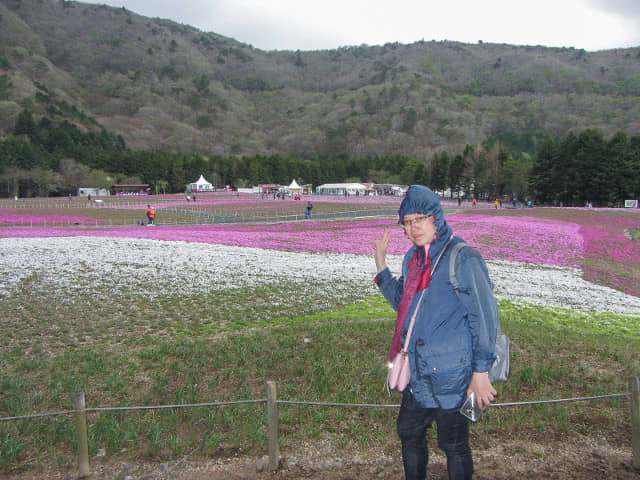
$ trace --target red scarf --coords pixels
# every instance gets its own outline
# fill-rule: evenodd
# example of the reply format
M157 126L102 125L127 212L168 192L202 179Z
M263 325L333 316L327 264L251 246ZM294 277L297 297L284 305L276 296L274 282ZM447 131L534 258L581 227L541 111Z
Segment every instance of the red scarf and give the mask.
M409 312L411 305L416 294L429 286L431 277L431 258L427 248L419 249L409 263L409 274L406 280L401 301L398 306L397 315L397 321L391 348L388 359L391 363L402 348L402 336L404 324Z

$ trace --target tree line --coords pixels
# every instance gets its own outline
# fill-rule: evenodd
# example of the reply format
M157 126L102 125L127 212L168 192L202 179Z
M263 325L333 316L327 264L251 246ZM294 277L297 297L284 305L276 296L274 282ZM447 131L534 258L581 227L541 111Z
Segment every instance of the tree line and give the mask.
M401 156L384 156L353 158L342 155L327 155L304 159L275 154L236 157L214 156L210 157L159 150L136 151L127 148L123 139L98 126L80 128L66 120L54 122L45 115L38 119L31 111L23 110L17 119L13 133L0 140L0 196L42 196L75 194L80 187L108 188L118 183L145 183L150 185L151 193L181 193L202 174L216 186L248 187L260 184L289 184L293 178L300 184L317 185L340 182L365 182L408 185L416 183L428 185L434 190L452 195L491 200L523 201L530 199L540 204L563 205L583 205L587 202L597 206L619 205L626 199L640 198L640 134L629 138L623 131L608 140L597 129L545 140L534 158L525 153L512 151L496 140L479 145L468 145L462 153L439 152L426 160Z
M560 205L583 205L588 203L598 206L618 206L627 199L640 199L640 133L629 138L625 132L619 132L607 141L599 130L589 129L578 134L570 133L565 138L549 139L543 143L537 155L537 160L531 173L530 184L531 193L539 202Z

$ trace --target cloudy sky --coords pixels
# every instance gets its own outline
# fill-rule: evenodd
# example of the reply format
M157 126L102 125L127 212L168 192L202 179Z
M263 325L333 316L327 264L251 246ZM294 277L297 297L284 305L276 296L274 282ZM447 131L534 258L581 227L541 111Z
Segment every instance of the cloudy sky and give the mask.
M483 42L582 48L589 51L640 46L640 0L459 0L455 1L415 0L169 0L83 0L87 2L122 7L144 16L165 18L223 35L264 50L315 50L357 45L381 45L388 42L410 43L421 40L450 40L468 43Z

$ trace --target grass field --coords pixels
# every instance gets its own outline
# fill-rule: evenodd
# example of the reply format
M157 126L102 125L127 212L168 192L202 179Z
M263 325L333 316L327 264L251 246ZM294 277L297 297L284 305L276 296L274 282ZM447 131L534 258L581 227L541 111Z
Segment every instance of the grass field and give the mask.
M134 240L108 242L95 227L71 226L64 232L72 246L61 260L51 253L58 244L45 240L53 233L27 227L40 240L10 244L17 222L0 228L3 253L0 313L0 418L71 409L75 393L85 391L88 408L196 403L264 399L266 380L277 381L279 400L397 405L399 398L384 391L385 361L395 317L373 286L369 269L370 239L394 223L392 219L378 224L338 224L338 231L360 228L346 242L323 224L296 232L300 239L294 246L282 240L283 251L260 248L266 233L250 238L246 230L225 230L227 240L237 234L259 248L238 245L226 255L246 253L246 257L232 260L223 256L205 272L180 273L192 265L168 261L184 253L197 264L199 252L216 252L179 235L182 240L136 239L124 229L121 234ZM507 383L497 385L500 403L579 397L628 392L629 377L640 375L640 310L636 308L640 260L637 241L617 233L640 226L640 215L630 212L547 209L466 211L450 217L451 225L492 260L516 263L524 270L544 269L552 245L538 252L512 231L501 235L494 230L509 225L472 217L510 217L562 232L552 241L558 251L553 264L580 271L605 295L632 306L626 313L613 313L606 303L584 310L579 301L568 309L510 298L507 286L500 298L502 329L512 338L512 375ZM251 404L218 407L90 414L89 439L91 457L159 461L190 455L206 458L265 452L265 405ZM631 450L630 400L626 397L593 402L492 408L473 429L473 440L482 446L481 438L527 438L533 443L561 444L582 437L605 438L615 449ZM395 408L338 408L296 405L281 405L281 452L293 452L304 442L327 442L339 451L398 450L394 427ZM9 478L47 464L62 468L74 462L75 434L72 417L62 416L0 423L0 471ZM111 261L95 259L97 250L106 249ZM58 214L60 209L38 209L37 216ZM283 225L268 235L291 235ZM166 250L157 263L153 262L155 248ZM99 218L88 208L76 216ZM539 298L551 297L563 293L551 289ZM146 232L163 232L162 226L137 230ZM559 240L573 235L583 243ZM30 266L17 275L18 264Z

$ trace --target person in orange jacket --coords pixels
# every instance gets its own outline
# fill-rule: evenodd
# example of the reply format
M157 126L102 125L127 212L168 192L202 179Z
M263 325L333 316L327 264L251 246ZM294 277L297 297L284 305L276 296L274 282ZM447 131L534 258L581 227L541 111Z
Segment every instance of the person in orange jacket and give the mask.
M148 220L148 225L154 225L155 211L151 205L147 205L146 216L147 214Z

